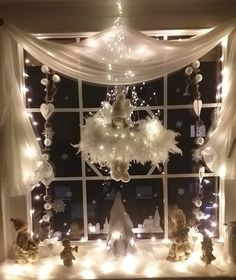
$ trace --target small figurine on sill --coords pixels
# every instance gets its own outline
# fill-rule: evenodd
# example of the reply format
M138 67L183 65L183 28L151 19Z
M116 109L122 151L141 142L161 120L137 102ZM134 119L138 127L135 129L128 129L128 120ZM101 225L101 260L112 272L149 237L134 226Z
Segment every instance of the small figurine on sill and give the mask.
M212 254L213 250L213 246L211 238L208 235L204 234L203 239L202 243L201 241L202 247L202 254L201 259L206 265L207 267L213 261L217 258Z
M188 236L189 228L186 227L186 218L182 210L180 209L175 209L171 215L171 218L174 225L174 229L171 234L171 237L173 241L169 249L169 254L167 258L167 260L176 262L177 261L184 261L190 257L192 250L190 244L188 240Z
M72 247L69 239L63 239L62 242L62 244L64 247L63 251L60 254L61 259L63 259L63 264L68 267L72 267L73 265L73 260L75 260L75 258L73 254L72 253L73 251L78 252L78 246Z
M31 238L29 233L27 231L28 224L25 220L18 218L11 218L10 220L12 221L17 234L16 244L14 253L15 257L15 262L20 264L33 263L37 261L38 261L38 245L40 241L38 238Z

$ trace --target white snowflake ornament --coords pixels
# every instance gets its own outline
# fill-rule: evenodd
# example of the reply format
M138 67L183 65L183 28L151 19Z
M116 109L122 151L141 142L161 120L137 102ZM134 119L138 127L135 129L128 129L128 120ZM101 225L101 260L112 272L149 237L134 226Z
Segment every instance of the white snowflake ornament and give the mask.
M183 195L185 191L183 188L178 188L177 192L178 194L179 195Z
M53 210L57 213L65 212L64 211L66 206L63 201L62 199L59 199L55 200L51 203Z
M183 126L183 122L180 120L178 120L175 124L176 128L181 128Z

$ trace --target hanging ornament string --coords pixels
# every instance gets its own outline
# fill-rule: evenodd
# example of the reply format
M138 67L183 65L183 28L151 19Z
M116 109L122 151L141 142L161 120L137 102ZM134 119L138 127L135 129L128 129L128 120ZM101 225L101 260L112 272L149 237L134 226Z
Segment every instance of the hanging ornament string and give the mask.
M195 114L197 118L195 125L195 142L197 146L197 152L202 145L203 145L205 141L204 137L206 132L205 130L205 126L201 118L201 112L203 104L201 98L201 94L199 90L199 83L202 81L203 77L200 73L200 61L197 60L185 69L185 73L187 77L186 82L186 87L184 95L192 95L193 99L194 99L193 104L193 109ZM208 222L210 222L211 215L205 213L201 211L203 204L204 194L203 185L205 173L205 169L204 162L195 154L199 167L198 172L198 188L196 196L191 200L194 205L193 213L198 221L198 229L201 233L203 235L203 239L214 237L214 233L207 228ZM212 222L211 224L213 227L214 225Z
M44 91L45 95L44 99L45 103L42 103L40 107L40 111L42 115L45 120L43 135L44 135L44 154L43 156L48 167L50 167L51 172L50 172L49 176L45 179L43 183L45 187L45 195L43 196L44 204L44 210L45 208L44 214L42 218L42 222L49 224L49 232L48 237L50 238L52 232L50 228L50 221L52 217L52 205L51 197L49 194L49 186L53 179L55 175L54 176L53 168L50 162L50 148L52 144L54 133L51 122L49 121L52 117L55 110L54 103L54 97L57 92L56 84L60 82L60 77L52 71L45 65L41 66L41 71L45 74L45 78L41 79L41 84L45 87Z

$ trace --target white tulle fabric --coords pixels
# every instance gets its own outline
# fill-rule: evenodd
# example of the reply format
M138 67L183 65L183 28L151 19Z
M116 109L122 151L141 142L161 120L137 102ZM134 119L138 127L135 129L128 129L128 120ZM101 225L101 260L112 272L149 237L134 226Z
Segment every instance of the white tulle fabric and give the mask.
M228 53L225 66L224 73L227 82L224 84L224 88L225 92L223 92L226 97L222 104L222 107L218 118L213 125L214 129L212 128L209 133L209 139L206 145L204 146L202 151L204 159L210 169L215 172L216 175L223 176L228 179L236 179L236 110L236 31L233 31L229 38Z
M29 191L36 182L42 178L43 161L41 155L40 149L29 121L26 116L26 110L22 101L19 78L22 73L18 63L19 59L17 48L17 43L38 60L56 71L71 77L99 84L114 85L132 84L154 79L175 71L187 65L205 54L217 45L224 36L232 32L235 27L235 21L230 21L213 29L206 34L182 41L159 41L144 35L125 26L110 28L77 44L69 45L59 44L39 39L12 26L1 27L0 40L0 152L2 162L0 171L1 177L1 185L7 185L10 194L21 194ZM236 104L235 89L235 50L236 35L234 34L228 59L228 63L231 67L231 84L227 98L223 106L221 122L208 143L205 150L208 154L205 158L212 170L218 172L223 163L228 163L231 178L236 178L235 151L228 161L227 152L235 134L235 114L234 109ZM117 42L119 48L119 55L112 50L111 44ZM120 43L115 41L114 34L118 34L121 39ZM215 157L209 156L209 150L215 151Z
M0 180L0 185L7 187L7 193L11 195L19 195L31 190L34 185L40 180L40 167L42 162L41 151L30 123L28 119L26 110L23 101L22 94L20 90L18 48L16 42L12 41L5 32L1 28L0 33L0 51L1 55L0 60L0 153L1 157Z
M225 35L229 34L235 28L235 21L231 21L218 26L205 34L188 40L178 41L169 41L157 40L123 25L109 28L101 32L96 35L82 41L77 44L69 45L55 43L44 40L40 40L12 26L8 26L6 30L11 37L15 40L36 59L57 71L73 78L99 84L112 85L123 85L139 83L152 80L177 70L187 65L197 59L201 57L215 47Z

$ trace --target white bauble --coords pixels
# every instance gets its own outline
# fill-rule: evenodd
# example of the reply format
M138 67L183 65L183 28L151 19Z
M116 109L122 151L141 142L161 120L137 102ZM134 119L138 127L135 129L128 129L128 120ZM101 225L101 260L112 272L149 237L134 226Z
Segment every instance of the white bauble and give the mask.
M196 140L196 144L199 145L203 145L204 143L204 138L202 137L198 137Z
M196 82L201 82L203 78L204 77L200 74L197 74L195 77Z
M43 154L42 156L45 161L48 161L49 159L49 154Z
M51 196L49 195L44 195L43 197L44 201L49 202L51 200Z
M194 203L197 208L198 206L198 208L202 206L202 201L200 199L196 199Z
M53 82L57 83L60 82L61 79L60 79L59 75L55 74L52 76L52 78Z
M44 208L45 210L49 210L53 207L52 206L51 204L47 202L47 203L44 204Z
M185 69L185 74L187 75L191 75L193 71L193 68L189 66Z
M42 85L47 86L49 82L47 78L42 78L44 79L40 79L42 80L40 81Z
M41 68L41 71L44 73L48 73L49 71L49 67L45 65L44 64Z
M200 66L200 62L201 61L197 60L192 63L194 64L192 64L194 68L199 68Z
M50 139L45 139L44 141L44 145L48 147L52 145L52 140Z
M200 220L204 218L204 213L200 211L197 213L196 212L196 217L199 221Z
M50 215L46 214L45 215L44 214L42 218L44 222L49 222L50 220Z

